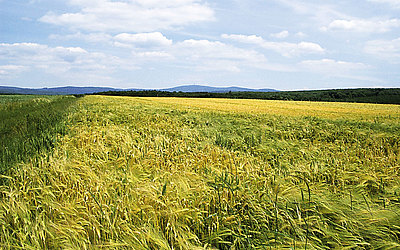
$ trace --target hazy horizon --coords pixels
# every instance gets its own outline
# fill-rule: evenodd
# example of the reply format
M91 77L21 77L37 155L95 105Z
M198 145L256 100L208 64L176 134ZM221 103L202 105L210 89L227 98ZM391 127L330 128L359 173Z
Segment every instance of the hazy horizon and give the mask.
M255 88L236 86L235 85L229 86L217 86L219 87L200 84L186 84L180 85L170 86L159 88L123 88L108 86L98 86L92 85L92 86L82 84L84 85L65 85L46 87L47 86L41 87L25 87L9 85L10 86L4 85L0 85L0 87L10 87L30 89L44 89L49 88L47 89L56 88L66 88L70 87L73 88L77 87L78 88L111 88L125 90L137 89L142 90L162 90L176 88L180 87L193 86L205 87L218 88L239 88L259 90L265 89L269 89L279 91L307 91L320 90L351 89L358 89L365 88L363 87L357 87L335 88L331 88L309 89L294 89L284 90L272 88ZM400 88L398 87L381 87L377 86L379 87L365 87L366 88L373 88L371 89L378 88L391 89Z

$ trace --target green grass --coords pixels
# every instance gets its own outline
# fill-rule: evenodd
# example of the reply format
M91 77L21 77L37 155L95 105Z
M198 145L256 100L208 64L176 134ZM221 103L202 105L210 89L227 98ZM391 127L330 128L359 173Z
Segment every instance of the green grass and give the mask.
M4 173L15 164L28 159L33 156L47 153L55 144L58 134L65 134L65 126L62 122L66 110L71 103L75 101L75 97L47 96L11 95L0 95L0 174Z

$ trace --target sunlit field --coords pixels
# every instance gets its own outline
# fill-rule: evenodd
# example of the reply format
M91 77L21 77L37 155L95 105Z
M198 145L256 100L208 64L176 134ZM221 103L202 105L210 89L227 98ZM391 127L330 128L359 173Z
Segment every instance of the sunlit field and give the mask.
M208 110L223 111L237 113L249 113L257 115L264 115L266 114L296 117L307 116L314 116L319 118L344 119L362 121L383 121L391 123L400 123L400 109L398 105L383 105L352 103L312 102L300 101L281 101L259 100L226 99L206 98L168 98L141 98L147 100L174 105L178 107L196 108Z
M0 188L0 249L95 249L99 248L124 249L350 249L400 249L400 106L391 105L215 99L106 97L102 96L87 96L76 100L67 108L66 129L59 135L52 150L38 153L35 157L15 163L13 167L0 176L3 184Z

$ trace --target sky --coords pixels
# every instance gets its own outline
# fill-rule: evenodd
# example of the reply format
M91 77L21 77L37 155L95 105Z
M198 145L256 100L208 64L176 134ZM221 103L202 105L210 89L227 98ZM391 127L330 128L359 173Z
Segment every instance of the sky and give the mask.
M213 86L236 86L252 88L271 88L281 90L294 90L375 87L400 87L400 0L235 0L63 0L0 0L0 85L33 88L63 86L104 86L122 88L164 88L190 84Z

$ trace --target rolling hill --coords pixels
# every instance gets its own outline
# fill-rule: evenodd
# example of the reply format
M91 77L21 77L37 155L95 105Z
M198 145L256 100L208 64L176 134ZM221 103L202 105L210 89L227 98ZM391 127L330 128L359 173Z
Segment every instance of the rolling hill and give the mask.
M40 88L36 89L32 88L22 88L16 87L0 86L0 93L5 94L27 94L50 95L59 95L82 94L91 94L100 92L113 91L142 91L147 89L122 89L107 87L80 87L68 86L64 87L44 88ZM199 85L182 85L184 86L172 87L174 88L156 89L160 91L175 92L205 92L216 93L239 92L275 92L278 90L270 89L253 89L237 87L214 87ZM146 90L152 90L151 88Z

